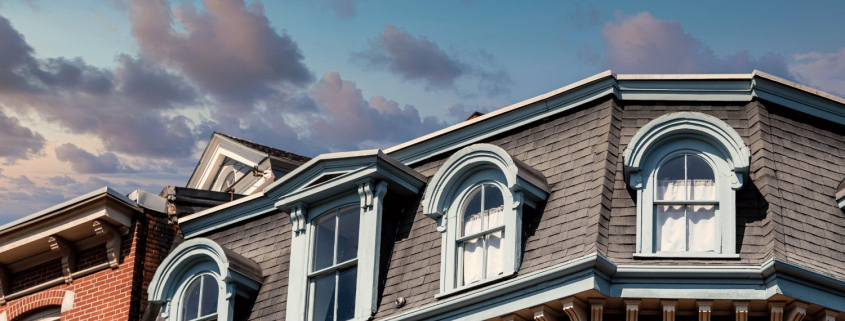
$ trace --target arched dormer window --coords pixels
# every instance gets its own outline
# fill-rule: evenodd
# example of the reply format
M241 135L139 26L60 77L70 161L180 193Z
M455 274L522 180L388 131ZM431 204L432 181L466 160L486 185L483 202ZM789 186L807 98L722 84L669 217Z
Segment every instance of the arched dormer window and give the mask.
M519 270L521 254L522 220L523 204L534 208L548 196L548 185L542 173L515 159L498 146L487 144L476 144L460 150L450 157L432 178L426 189L423 203L425 215L437 221L438 229L442 234L440 286L440 296L488 283L514 274Z
M637 245L635 257L670 257L737 258L735 242L736 218L735 191L741 188L748 170L750 158L749 150L736 131L717 118L697 112L682 112L661 116L640 129L623 152L626 181L637 193Z
M149 301L161 306L160 315L166 321L234 320L233 310L236 300L249 300L257 293L262 281L261 270L257 263L221 246L212 240L197 237L180 244L162 263L157 269L148 289Z

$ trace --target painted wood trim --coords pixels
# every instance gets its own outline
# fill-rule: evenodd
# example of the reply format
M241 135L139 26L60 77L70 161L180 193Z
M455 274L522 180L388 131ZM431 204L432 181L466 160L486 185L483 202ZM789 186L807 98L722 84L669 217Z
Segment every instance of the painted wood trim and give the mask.
M606 304L606 298L588 298L588 302L590 306L590 321L603 321L604 308Z
M639 306L641 302L640 300L624 300L625 307L625 313L626 321L638 321L639 310Z
M698 321L710 321L712 314L712 308L713 300L696 300L696 305L698 317ZM776 320L772 319L771 321L782 321L780 320Z
M68 241L56 235L48 237L48 241L51 251L61 253L62 272L64 277L65 284L71 284L73 280L72 274L76 268L76 251Z
M784 315L785 301L776 301L774 302L769 302L767 303L770 315L770 321L783 321Z
M8 270L4 265L0 264L0 306L5 305L6 303L6 293L9 289L9 284L10 274Z
M115 228L108 224L99 220L95 220L92 224L96 235L106 239L106 243L107 257L109 265L112 269L117 269L119 266L119 259L121 247L121 235Z
M660 300L660 302L662 309L663 321L675 321L676 312L676 308L678 301L676 300Z
M733 301L733 305L735 310L735 317L736 321L748 321L749 311L749 306L750 302L748 301Z
M562 318L561 314L556 311L550 307L544 304L530 308L533 314L533 319L536 321L558 321Z
M560 300L562 307L563 312L568 316L570 321L588 321L588 316L586 312L586 304L582 301L574 297L569 297Z

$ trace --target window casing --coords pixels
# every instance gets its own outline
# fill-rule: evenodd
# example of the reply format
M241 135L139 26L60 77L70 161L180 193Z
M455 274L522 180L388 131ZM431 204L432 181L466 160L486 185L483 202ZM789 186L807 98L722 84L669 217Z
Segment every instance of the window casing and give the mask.
M312 221L313 234L309 280L309 319L323 321L339 321L353 319L355 314L355 304L357 281L357 261L360 220L359 207L354 205L331 210Z
M521 256L522 218L523 204L534 208L548 196L548 186L542 173L515 159L497 145L477 144L463 148L451 156L434 175L426 188L423 204L424 214L437 221L438 229L442 234L440 277L440 291L437 297L443 297L512 276L519 270Z
M695 112L684 112L662 115L639 130L624 151L623 158L626 180L631 188L637 191L637 220L636 251L633 255L638 258L661 257L692 258L738 258L736 251L736 190L741 189L750 159L749 152L741 138L731 127L715 117Z

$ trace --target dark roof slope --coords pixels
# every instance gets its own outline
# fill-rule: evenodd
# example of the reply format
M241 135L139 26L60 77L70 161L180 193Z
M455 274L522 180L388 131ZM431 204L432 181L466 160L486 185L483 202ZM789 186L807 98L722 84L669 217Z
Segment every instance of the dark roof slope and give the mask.
M214 133L230 139L231 139L243 145L256 150L267 153L272 157L276 157L288 161L298 163L304 163L312 159L309 157L286 151L278 149L229 135L218 132Z

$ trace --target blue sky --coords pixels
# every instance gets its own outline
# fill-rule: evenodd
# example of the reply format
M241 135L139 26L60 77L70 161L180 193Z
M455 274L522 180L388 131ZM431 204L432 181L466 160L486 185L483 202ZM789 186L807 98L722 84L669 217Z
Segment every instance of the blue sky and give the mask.
M794 2L753 2L603 1L594 3L571 1L414 1L297 0L267 1L217 0L195 1L131 0L0 0L0 193L0 224L108 184L125 194L138 187L156 193L166 185L184 185L211 133L215 130L310 156L324 152L370 148L384 148L461 121L474 110L489 111L553 90L610 68L618 73L748 73L757 68L839 96L845 96L845 24L843 2L823 1L810 6Z

